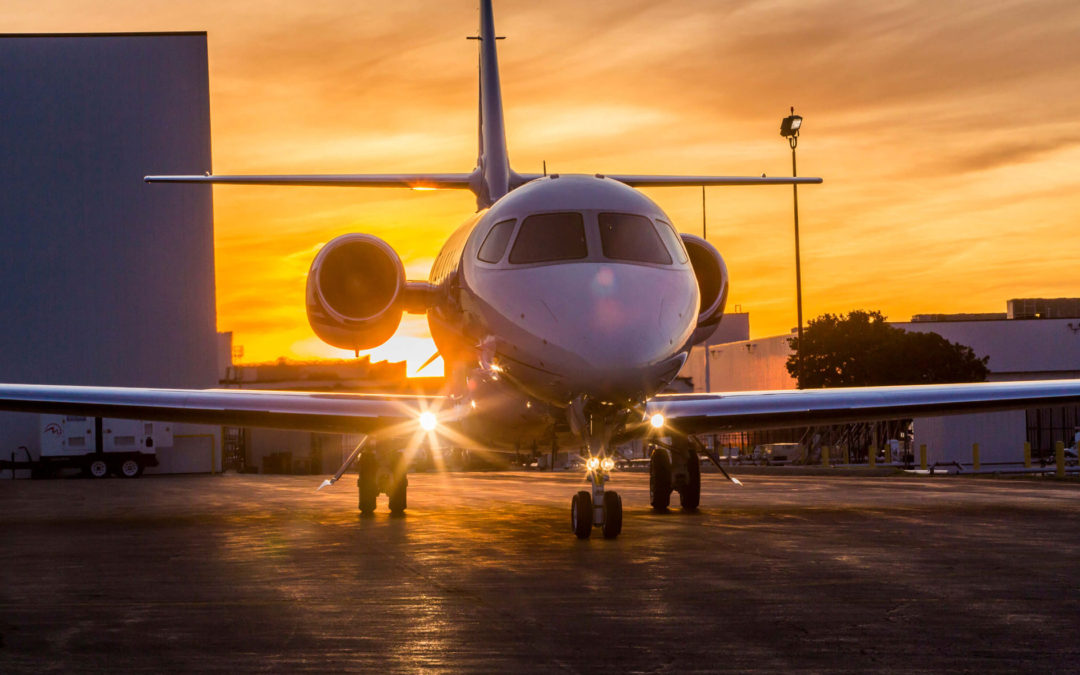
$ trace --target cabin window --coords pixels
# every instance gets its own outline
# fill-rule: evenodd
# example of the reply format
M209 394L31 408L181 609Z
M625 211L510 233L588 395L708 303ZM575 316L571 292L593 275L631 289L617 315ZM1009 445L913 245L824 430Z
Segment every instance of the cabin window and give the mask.
M688 255L684 245L682 239L672 225L662 220L658 220L660 234L669 248L675 255L681 264L688 262Z
M588 254L582 213L551 213L533 215L524 219L509 257L510 263L521 264L561 261L586 258Z
M492 228L484 240L478 252L478 258L485 262L492 263L496 263L502 258L507 246L516 220L507 220L498 223Z
M660 264L671 264L672 260L650 219L640 215L633 214L601 213L598 217L603 253L605 257L615 260Z

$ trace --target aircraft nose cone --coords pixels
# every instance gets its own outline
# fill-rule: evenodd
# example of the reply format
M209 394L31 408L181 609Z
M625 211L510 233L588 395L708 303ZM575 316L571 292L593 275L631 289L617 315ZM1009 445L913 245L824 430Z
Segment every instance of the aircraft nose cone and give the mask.
M696 296L684 277L675 270L636 265L603 264L582 266L564 278L563 292L543 300L557 320L553 325L553 337L559 346L572 356L568 372L582 389L598 389L602 392L638 390L672 368L672 358L686 342L696 319Z
M679 316L665 317L664 307L669 290L662 284L648 284L628 274L617 274L614 266L604 265L597 268L589 280L580 299L582 329L573 350L596 369L601 369L643 365L667 354L674 345L673 322Z

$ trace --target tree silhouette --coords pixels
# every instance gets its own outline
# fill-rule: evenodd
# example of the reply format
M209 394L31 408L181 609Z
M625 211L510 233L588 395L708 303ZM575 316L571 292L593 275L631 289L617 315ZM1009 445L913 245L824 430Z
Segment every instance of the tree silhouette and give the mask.
M855 310L846 315L825 314L810 321L803 333L803 345L797 337L789 339L793 352L786 362L787 371L797 380L800 389L863 386L950 383L985 381L989 357L978 358L970 347L948 341L936 333L910 332L888 325L880 311Z

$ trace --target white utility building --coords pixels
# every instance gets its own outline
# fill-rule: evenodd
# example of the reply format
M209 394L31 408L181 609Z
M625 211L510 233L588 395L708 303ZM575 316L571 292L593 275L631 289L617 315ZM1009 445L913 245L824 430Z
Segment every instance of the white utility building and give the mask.
M989 381L1080 378L1080 299L1010 299L1007 313L990 314L916 315L911 322L894 322L890 325L909 331L937 333L949 341L970 346L979 357L989 356ZM1048 455L1058 440L1070 446L1080 428L1080 406L918 419L914 421L914 445L927 444L928 462L972 462L972 445L978 442L982 464L1022 461L1024 441L1030 442L1034 457ZM797 385L784 366L791 353L788 334L716 345L709 348L710 374L709 391L794 389Z

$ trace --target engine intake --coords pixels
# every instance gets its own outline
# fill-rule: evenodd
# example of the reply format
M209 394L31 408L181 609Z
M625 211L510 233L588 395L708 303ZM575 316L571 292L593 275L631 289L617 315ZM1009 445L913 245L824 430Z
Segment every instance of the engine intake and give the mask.
M683 233L681 237L687 249L692 267L697 280L701 299L697 326L692 337L693 344L700 344L709 338L716 330L722 319L728 293L728 274L725 262L717 250L703 238Z
M318 337L332 346L353 350L369 349L379 346L391 337L400 323L404 309L402 296L406 285L404 268L399 256L385 241L369 234L346 234L333 239L318 252L309 269L306 292L306 306L309 323Z

